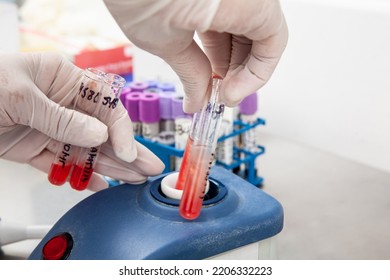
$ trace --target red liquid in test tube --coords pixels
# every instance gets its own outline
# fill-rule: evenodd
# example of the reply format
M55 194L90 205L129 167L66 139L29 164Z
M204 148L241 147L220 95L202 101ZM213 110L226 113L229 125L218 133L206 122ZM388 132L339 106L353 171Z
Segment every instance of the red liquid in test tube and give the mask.
M69 144L60 143L62 144L59 147L55 156L55 159L51 166L48 176L49 182L53 184L58 186L62 185L66 182L74 161L75 154L77 153L77 148Z
M209 152L208 148L204 146L195 146L192 141L192 147L190 148L191 152L189 160L187 162L183 161L184 168L188 170L187 177L185 180L185 189L182 196L180 205L179 210L181 216L187 219L191 220L195 219L199 216L202 206L206 187L213 156Z
M52 164L49 174L48 179L51 184L56 185L61 185L65 183L67 179L72 166L72 165Z
M70 178L70 183L73 189L78 190L83 190L87 188L89 182L93 172L93 169L87 170L81 166L77 165L76 164L73 168L72 174Z
M193 140L189 137L188 137L183 158L181 163L180 170L176 184L175 188L179 190L183 190L188 174L189 167L189 163L188 163L190 155L193 142Z

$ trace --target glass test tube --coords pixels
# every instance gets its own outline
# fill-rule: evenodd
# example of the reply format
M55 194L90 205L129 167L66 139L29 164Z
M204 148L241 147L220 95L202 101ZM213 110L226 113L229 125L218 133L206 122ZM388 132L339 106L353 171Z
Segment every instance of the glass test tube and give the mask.
M57 151L54 161L51 166L48 176L49 182L53 184L58 186L63 185L66 181L70 173L79 150L79 148L70 144L66 143L61 143ZM85 79L80 83L79 92L75 98L71 107L72 109L76 108L83 100L81 99L86 99L86 102L96 103L98 98L99 92L96 88L97 85L95 81L97 77L102 77L106 74L104 72L94 69L86 69L84 72ZM86 92L91 89L92 89L93 94Z
M102 76L98 75L94 75L94 78L98 84L101 84L101 89L108 86L110 90L101 90L100 98L92 116L98 116L102 118L107 119L109 115L116 107L119 101L120 94L125 84L125 79L118 75L109 73ZM100 150L100 146L94 147L80 149L78 157L75 163L71 174L70 181L71 187L77 190L82 190L86 189L94 170Z
M214 76L211 96L207 105L199 112L194 115L190 134L187 142L185 151L177 182L176 189L181 189L184 185L183 193L179 207L180 214L183 218L191 220L196 219L200 213L205 193L205 189L208 179L209 172L213 159L217 141L219 128L223 115L224 109L224 105L218 102L219 91L222 80Z

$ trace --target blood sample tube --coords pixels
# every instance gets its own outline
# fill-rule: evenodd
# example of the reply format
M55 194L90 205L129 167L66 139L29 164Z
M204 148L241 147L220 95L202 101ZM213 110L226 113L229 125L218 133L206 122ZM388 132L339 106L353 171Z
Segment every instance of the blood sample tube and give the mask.
M142 136L143 138L151 140L158 135L159 131L160 111L160 103L158 94L147 93L147 94L143 93L140 97L139 109L140 119L142 123Z
M216 150L216 159L220 162L224 164L229 165L233 163L233 153L234 141L233 137L230 137L220 142L218 142ZM219 137L228 135L232 133L234 128L234 124L233 123L234 121L233 108L226 107L221 125L221 127Z
M99 100L92 116L98 116L104 119L109 119L112 112L118 104L121 91L125 83L125 79L118 75L109 73L103 76L94 76L96 83L101 85L101 92ZM94 147L80 149L80 152L73 168L70 179L70 183L71 187L77 190L83 190L87 188L90 179L93 173L94 169L100 150L100 146Z
M139 110L140 96L144 93L136 92L132 92L128 94L127 95L125 101L125 106L129 116L132 122L134 135L141 136L142 134L142 124L140 120Z
M193 117L190 135L188 139L181 167L179 173L179 177L176 186L184 183L184 188L182 198L180 202L179 209L180 214L183 218L191 220L196 219L200 213L205 193L205 188L207 184L209 172L214 156L218 136L218 132L223 115L224 109L224 105L218 102L219 91L222 80L218 77L213 77L213 81L211 96L205 107ZM182 174L187 174L188 176L183 177Z
M192 120L192 115L184 113L183 108L183 95L176 95L171 99L172 113L172 117L175 123L175 148L179 150L184 150L186 146L187 141L190 132ZM179 171L182 161L182 157L175 157L175 170ZM184 184L175 187L184 188Z
M257 121L257 117L258 103L257 93L253 93L245 98L239 105L240 113L240 118L243 123L248 124L252 124ZM256 132L255 129L251 129L244 132L242 138L242 144L243 148L249 151L254 153L258 151L256 136Z
M159 94L160 100L160 132L163 132L168 131L173 132L175 129L175 125L174 120L172 114L172 98L177 94L173 91L164 91Z
M48 176L49 182L55 185L63 185L67 180L72 168L73 168L73 164L78 154L79 148L70 144L66 143L61 143L55 157L54 161L51 166ZM75 108L82 103L86 103L85 106L94 106L99 98L100 90L100 84L96 83L96 80L103 79L105 73L96 69L89 68L84 71L84 78L81 83L79 87L79 92L75 98L71 107Z
M251 125L257 121L257 117L258 103L257 93L255 92L245 98L239 105L240 119L244 124ZM248 152L255 153L259 151L257 144L257 140L256 129L252 128L244 132L241 136L241 147ZM240 168L245 173L247 168L242 164Z

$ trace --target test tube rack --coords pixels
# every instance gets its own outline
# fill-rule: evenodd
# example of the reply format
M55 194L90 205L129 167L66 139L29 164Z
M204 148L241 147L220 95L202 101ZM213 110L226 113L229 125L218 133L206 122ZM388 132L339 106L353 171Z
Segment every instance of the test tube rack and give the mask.
M228 164L218 161L215 162L215 164L235 173L253 185L261 188L264 179L256 173L256 159L261 155L265 153L265 146L257 145L258 151L255 153L234 145L233 148L233 159L232 163ZM172 166L172 157L182 157L184 153L184 150L178 149L171 145L167 145L152 141L141 136L135 136L136 140L145 146L158 156L162 160L165 165L164 173L173 171L175 166ZM260 125L265 125L265 120L261 118L257 118L255 122L249 124L239 120L234 120L234 128L232 132L218 138L218 143L225 141L230 138L234 138ZM241 165L245 165L245 170L235 172Z

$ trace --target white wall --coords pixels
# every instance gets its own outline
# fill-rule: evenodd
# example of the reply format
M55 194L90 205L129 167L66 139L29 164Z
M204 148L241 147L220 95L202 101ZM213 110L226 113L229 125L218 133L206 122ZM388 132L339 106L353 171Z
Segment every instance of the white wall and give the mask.
M368 0L364 1L294 0L281 0L290 31L289 43L281 61L270 82L260 91L259 100L260 115L267 119L266 132L274 134L326 150L341 156L367 164L374 167L390 171L390 1Z

